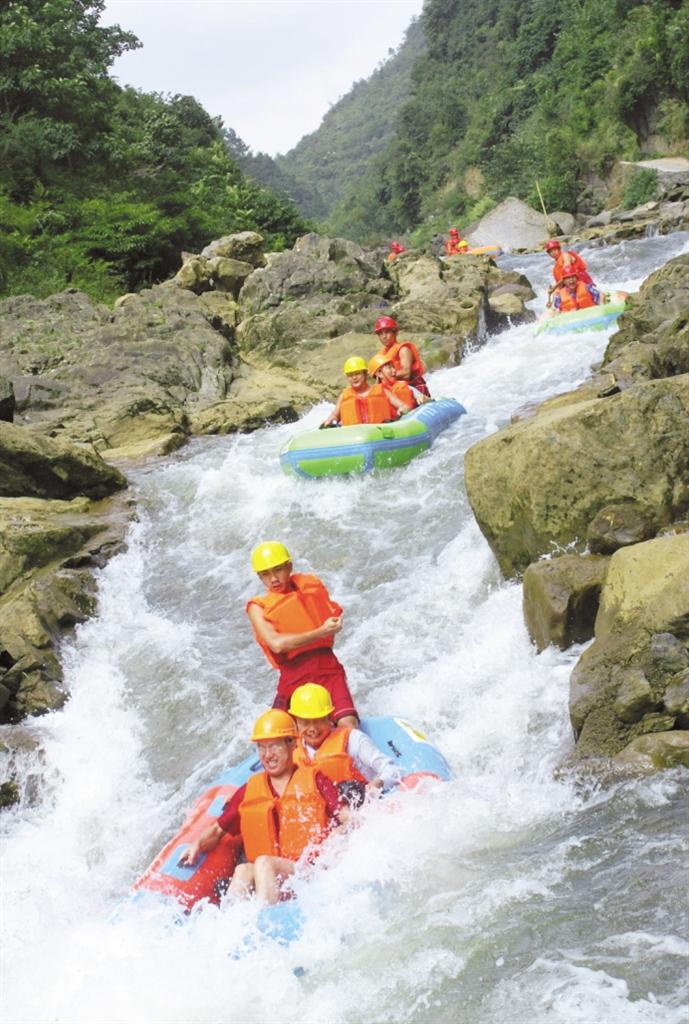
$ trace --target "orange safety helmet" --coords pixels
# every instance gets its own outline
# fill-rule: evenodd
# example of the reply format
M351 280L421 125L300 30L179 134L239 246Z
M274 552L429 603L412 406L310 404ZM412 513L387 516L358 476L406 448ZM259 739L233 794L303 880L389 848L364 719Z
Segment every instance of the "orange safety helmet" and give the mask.
M549 239L545 244L544 249L549 252L556 249L560 249L560 242L556 239Z
M368 373L372 376L384 365L392 362L391 356L383 353L378 353L369 360L368 367Z
M285 738L296 738L297 734L296 724L291 716L285 711L278 709L270 709L259 716L254 725L251 737L251 742L257 742Z
M374 328L374 333L378 333L384 330L392 330L396 332L399 330L397 323L394 319L388 316L382 316L377 319Z

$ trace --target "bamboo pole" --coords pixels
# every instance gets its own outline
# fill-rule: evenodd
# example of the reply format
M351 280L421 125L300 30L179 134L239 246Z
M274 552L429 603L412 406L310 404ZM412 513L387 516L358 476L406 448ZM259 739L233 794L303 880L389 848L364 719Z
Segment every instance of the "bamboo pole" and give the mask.
M536 186L543 212L546 231L550 237L557 233L557 228L553 221L549 219L545 205L539 181L536 179Z

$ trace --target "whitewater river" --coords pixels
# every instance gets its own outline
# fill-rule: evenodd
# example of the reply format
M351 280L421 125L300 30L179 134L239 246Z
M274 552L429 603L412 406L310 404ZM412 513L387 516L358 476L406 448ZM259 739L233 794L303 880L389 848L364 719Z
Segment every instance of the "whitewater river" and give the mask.
M537 340L526 325L491 338L459 367L432 376L433 393L460 399L470 414L440 437L432 451L404 469L348 482L289 481L280 471L276 453L297 426L269 427L251 435L197 440L174 458L132 474L141 514L122 553L100 575L100 612L64 651L71 700L63 711L29 724L39 748L23 760L25 801L3 815L2 1014L7 1022L162 1024L429 1022L433 1024L682 1024L687 1021L687 775L679 769L643 779L583 779L557 770L574 747L567 713L569 675L581 649L535 653L522 622L520 585L505 582L471 515L463 485L463 452L508 421L513 409L580 384L606 348L603 333ZM247 564L251 545L269 537L285 541L299 571L318 572L346 611L337 649L362 713L399 713L424 730L448 757L455 779L422 797L412 793L369 809L355 834L335 840L310 882L298 884L308 921L302 937L286 949L256 935L254 902L202 909L180 927L163 908L143 908L123 902L132 882L179 825L185 812L218 771L246 754L249 725L273 698L274 677L250 635L243 604L258 589ZM599 281L633 289L654 269L689 247L686 233L583 251ZM543 296L551 262L540 256L507 259L526 273ZM299 426L315 425L327 407L311 410Z

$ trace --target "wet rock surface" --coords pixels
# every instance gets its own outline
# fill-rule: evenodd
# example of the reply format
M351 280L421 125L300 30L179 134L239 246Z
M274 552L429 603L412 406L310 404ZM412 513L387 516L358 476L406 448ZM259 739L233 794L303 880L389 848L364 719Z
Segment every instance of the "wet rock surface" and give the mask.
M586 638L586 627L576 617L577 600L585 600L590 630L592 609L601 601L595 619L594 642L580 658L571 679L570 710L579 758L617 755L628 747L629 757L650 766L685 763L672 742L665 757L648 737L687 728L686 692L689 619L689 257L681 255L650 276L630 303L609 343L601 368L578 390L550 399L538 407L520 410L512 425L481 441L465 455L467 494L480 526L508 577L524 571L525 620L539 650L550 643L563 647ZM593 585L590 579L592 553L609 564L603 578ZM538 559L566 547L573 553L543 561Z

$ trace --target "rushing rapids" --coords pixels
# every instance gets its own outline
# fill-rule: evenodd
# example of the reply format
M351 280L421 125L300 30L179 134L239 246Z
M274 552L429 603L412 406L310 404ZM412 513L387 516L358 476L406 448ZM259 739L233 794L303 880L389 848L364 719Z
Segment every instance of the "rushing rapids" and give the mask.
M83 627L64 654L71 699L63 711L24 726L38 746L22 758L23 802L3 815L4 1017L14 1022L148 1022L390 1021L550 1024L681 1024L687 999L685 961L686 783L680 770L640 779L585 780L557 770L573 747L567 711L569 673L580 651L534 653L522 622L520 585L505 582L470 513L462 483L462 456L467 447L506 421L514 408L577 385L606 348L606 333L535 337L530 325L491 338L459 367L432 376L433 394L458 398L469 413L439 437L432 451L401 470L320 483L284 478L276 455L291 433L317 425L326 406L313 409L298 425L268 428L251 435L198 440L172 459L134 474L140 512L127 549L100 574L100 615ZM163 906L133 906L125 900L131 884L214 774L246 753L249 724L272 699L274 680L251 636L243 606L256 587L247 563L251 545L268 536L286 541L300 571L318 571L346 612L337 649L362 712L398 713L425 730L450 760L455 778L421 797L409 793L366 810L359 830L333 841L310 879L297 883L307 923L300 939L285 949L255 931L258 908L251 902L199 909L180 927ZM585 252L594 277L604 285L634 290L649 272L689 246L684 234ZM507 257L506 264L525 271L543 298L549 266L544 257Z

